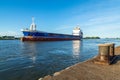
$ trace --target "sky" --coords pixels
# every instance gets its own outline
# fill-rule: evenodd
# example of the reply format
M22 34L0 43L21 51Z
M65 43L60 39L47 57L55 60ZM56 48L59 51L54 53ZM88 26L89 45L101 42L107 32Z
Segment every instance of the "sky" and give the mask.
M83 36L85 37L90 36L98 36L102 38L115 38L120 37L120 0L0 0L0 36L8 35L17 36L23 36L22 32L20 30L24 28L29 28L32 22L32 17L36 18L35 19L35 23L37 26L37 30L49 32L59 33L72 34L72 29L78 25L79 25L84 34Z

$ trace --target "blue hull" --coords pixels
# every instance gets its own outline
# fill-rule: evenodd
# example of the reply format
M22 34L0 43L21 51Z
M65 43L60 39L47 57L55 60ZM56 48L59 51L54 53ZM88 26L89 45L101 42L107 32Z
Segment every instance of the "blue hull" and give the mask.
M24 37L20 40L25 41L50 41L63 40L78 40L82 39L82 36L77 36L65 34L63 34L51 33L36 31L23 31Z

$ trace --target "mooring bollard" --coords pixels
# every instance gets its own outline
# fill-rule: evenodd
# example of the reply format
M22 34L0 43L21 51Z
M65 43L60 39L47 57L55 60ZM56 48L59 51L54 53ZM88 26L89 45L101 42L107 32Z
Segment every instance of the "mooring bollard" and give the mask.
M113 43L105 43L110 46L110 53L109 51L110 57L114 57L115 55L114 48L115 50L115 44Z
M108 62L109 64L109 56L110 58L109 54L110 50L109 51L110 47L108 44L99 44L99 55L100 61Z
M99 53L97 58L94 62L98 64L105 64L109 65L110 64L114 61L116 57L114 57L115 55L114 50L115 44L113 43L107 43L103 44L100 44L98 45L99 49Z

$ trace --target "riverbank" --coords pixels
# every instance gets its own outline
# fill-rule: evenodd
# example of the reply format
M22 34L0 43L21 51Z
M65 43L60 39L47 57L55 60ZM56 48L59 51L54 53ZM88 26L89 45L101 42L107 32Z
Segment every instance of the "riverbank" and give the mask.
M20 40L20 37L10 36L0 36L0 40Z
M38 80L119 80L120 78L119 73L120 75L120 68L119 70L120 66L120 46L119 46L115 48L115 54L117 58L116 59L113 63L114 64L108 65L104 65L94 64L95 57L87 61L80 63L76 64L65 69L59 72L57 72L52 75L45 76L43 79L41 78Z

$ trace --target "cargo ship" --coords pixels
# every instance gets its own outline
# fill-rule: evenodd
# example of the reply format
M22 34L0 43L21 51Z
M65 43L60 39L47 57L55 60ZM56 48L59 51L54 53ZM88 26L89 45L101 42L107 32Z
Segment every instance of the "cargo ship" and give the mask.
M36 30L36 23L35 25L34 20L32 17L32 24L30 25L30 29L26 29L28 28L20 30L22 31L24 36L22 37L21 38L22 41L52 41L67 40L81 40L83 37L83 33L80 29L79 27L75 27L73 30L72 34L67 34L53 33L41 31Z

